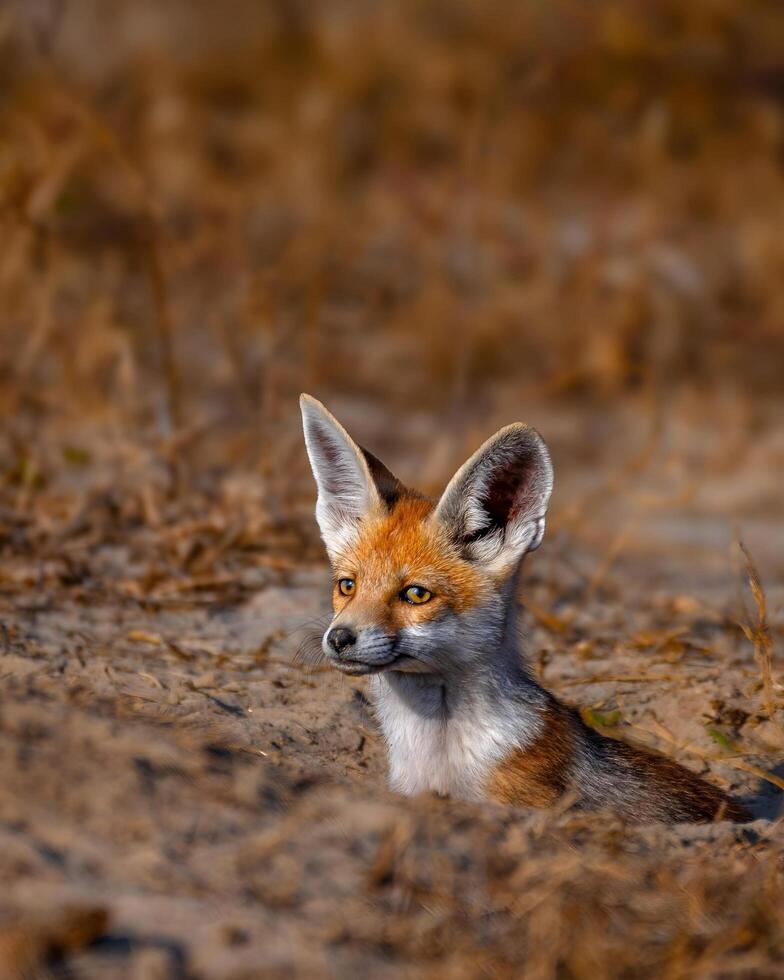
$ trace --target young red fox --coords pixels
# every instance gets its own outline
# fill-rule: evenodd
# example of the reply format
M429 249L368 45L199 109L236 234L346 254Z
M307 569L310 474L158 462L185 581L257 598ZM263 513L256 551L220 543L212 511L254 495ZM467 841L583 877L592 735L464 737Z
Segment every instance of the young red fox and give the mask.
M322 641L330 663L348 675L371 675L373 701L388 749L391 787L408 795L428 790L465 799L490 799L533 807L549 807L567 793L583 808L610 807L630 821L702 821L750 818L738 802L671 759L598 734L534 680L517 647L516 594L522 558L541 544L554 474L546 444L535 430L520 423L506 426L489 439L458 471L436 503L405 487L371 454L357 445L334 417L315 398L301 396L305 441L318 490L316 516L334 572L334 618Z

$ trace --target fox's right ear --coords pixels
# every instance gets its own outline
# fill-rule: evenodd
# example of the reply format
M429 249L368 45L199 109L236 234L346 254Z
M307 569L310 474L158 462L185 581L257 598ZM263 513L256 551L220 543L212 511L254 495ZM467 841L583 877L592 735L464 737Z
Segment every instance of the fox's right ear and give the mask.
M382 512L393 503L404 488L378 459L355 443L345 429L321 403L310 395L302 394L300 399L306 448L318 490L316 517L329 556L332 560L346 547L356 531L358 523L366 516Z

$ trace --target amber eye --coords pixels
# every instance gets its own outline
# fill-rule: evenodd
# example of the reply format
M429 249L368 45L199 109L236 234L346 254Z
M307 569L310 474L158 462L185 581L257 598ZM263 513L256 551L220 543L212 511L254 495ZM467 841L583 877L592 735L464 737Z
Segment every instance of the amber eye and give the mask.
M344 578L339 580L338 585L339 590L342 595L347 596L353 595L356 589L356 584L354 580L350 578Z
M423 586L415 585L411 585L402 590L401 594L401 598L405 601L411 604L422 604L428 602L432 597L432 593Z

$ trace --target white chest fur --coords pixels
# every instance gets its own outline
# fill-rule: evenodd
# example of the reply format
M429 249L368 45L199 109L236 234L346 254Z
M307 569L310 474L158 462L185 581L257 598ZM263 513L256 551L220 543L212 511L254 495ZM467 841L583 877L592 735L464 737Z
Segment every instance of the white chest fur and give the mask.
M441 703L441 692L411 691L408 679L391 683L383 674L373 678L373 694L377 715L388 749L390 786L393 790L409 795L430 791L465 799L483 798L485 785L494 767L515 748L530 744L538 735L538 727L508 704L477 701L461 704L456 710L446 711Z

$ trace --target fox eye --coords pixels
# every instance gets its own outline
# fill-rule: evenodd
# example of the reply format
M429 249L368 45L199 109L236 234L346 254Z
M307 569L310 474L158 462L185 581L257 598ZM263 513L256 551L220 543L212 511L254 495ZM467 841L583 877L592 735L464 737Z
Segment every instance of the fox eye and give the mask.
M349 596L353 595L356 589L356 585L355 580L348 578L341 578L338 583L338 587L341 594L345 596Z
M401 593L401 598L410 604L422 604L428 602L432 597L432 593L424 587L419 585L412 585L403 589Z

